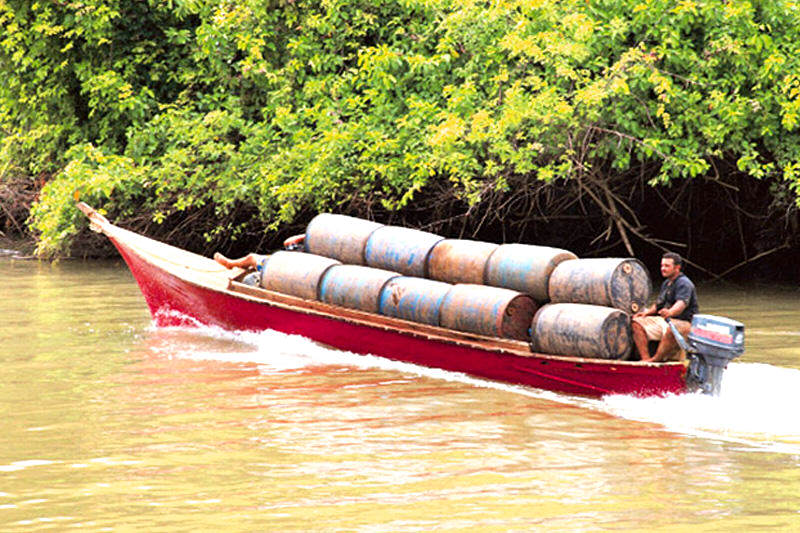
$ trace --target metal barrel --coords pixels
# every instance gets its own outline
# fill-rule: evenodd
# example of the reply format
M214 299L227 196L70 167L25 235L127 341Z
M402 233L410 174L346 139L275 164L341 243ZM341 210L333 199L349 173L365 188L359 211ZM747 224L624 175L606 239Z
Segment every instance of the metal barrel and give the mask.
M521 340L529 340L529 328L537 306L530 296L512 290L481 285L459 284L450 289L442 302L440 312L440 323L442 327L490 336Z
M487 260L500 245L478 241L455 239L446 239L437 243L431 251L428 262L428 276L432 279L453 283L483 284Z
M264 264L261 279L261 285L266 289L311 300L316 300L318 296L318 288L320 279L328 269L341 263L337 260L321 256L298 252L278 251L269 256Z
M345 307L374 313L378 313L381 290L388 281L400 275L396 273L357 265L335 265L327 270L320 281L319 288L319 299L324 302Z
M646 307L651 291L651 282L648 272L639 260L631 258L599 258L595 259L580 259L565 261L557 265L551 274L549 282L549 295L552 303L584 303L617 308L627 313L634 313Z
M306 228L305 245L305 251L314 254L334 258L346 264L365 265L364 253L367 241L372 232L384 225L378 223L344 215L322 213L313 218Z
M484 284L516 290L530 295L538 302L545 302L549 300L548 285L551 274L557 265L564 261L577 259L576 255L566 250L548 247L522 244L502 244L491 255L487 261Z
M393 226L383 226L372 232L367 241L365 249L365 259L368 266L390 270L411 276L420 277L427 277L427 263L430 252L435 245L444 238L434 234L413 229Z
M436 326L440 326L440 308L443 301L452 286L446 283L414 277L401 276L389 280L384 286L380 295L379 312L383 315Z
M606 359L622 359L628 355L632 347L632 340L629 315L618 309L587 304L565 303L543 305L535 314L531 326L531 347L536 352L559 355Z

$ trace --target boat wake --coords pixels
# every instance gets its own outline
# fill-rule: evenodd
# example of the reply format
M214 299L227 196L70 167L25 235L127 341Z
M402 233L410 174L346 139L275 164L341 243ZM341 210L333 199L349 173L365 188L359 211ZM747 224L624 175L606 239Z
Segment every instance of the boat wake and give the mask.
M614 415L635 420L656 423L671 431L687 435L721 440L773 452L800 454L800 418L792 414L792 407L800 403L800 370L757 363L734 363L730 364L725 373L720 396L714 397L698 394L673 395L661 398L640 398L619 395L606 397L599 401L599 408Z
M365 356L324 346L304 337L272 331L256 332L234 332L212 327L153 327L151 333L157 337L158 351L169 357L256 364L262 374L298 371L321 366L341 366L359 369L381 369L500 390L529 397L601 411L623 418L656 424L674 433L738 444L750 449L800 455L800 417L784 415L795 405L800 404L800 370L757 363L731 363L725 374L720 397L710 397L698 393L645 398L621 395L608 396L601 399L590 399L489 381L460 373L420 366L369 355Z

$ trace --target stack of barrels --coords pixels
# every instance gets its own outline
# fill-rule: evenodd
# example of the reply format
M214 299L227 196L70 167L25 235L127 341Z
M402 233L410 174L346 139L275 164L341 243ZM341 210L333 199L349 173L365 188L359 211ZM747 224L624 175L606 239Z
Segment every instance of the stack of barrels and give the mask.
M305 253L283 251L272 254L264 264L261 284L268 289L355 309L476 334L528 341L534 351L550 354L610 359L624 358L631 350L630 315L646 305L650 292L650 278L644 266L637 259L580 259L569 251L548 247L518 244L495 244L477 241L445 238L428 232L386 225L342 215L320 214L309 223L305 237Z

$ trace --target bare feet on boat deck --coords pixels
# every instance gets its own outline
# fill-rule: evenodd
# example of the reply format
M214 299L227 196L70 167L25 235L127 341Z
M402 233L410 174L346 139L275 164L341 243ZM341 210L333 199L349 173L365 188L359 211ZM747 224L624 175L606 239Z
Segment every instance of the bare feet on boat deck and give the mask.
M235 259L230 259L218 252L213 255L214 260L229 269L236 267L247 269L256 269L259 262L263 260L266 257L257 254L251 253L241 258Z
M220 253L218 252L214 254L213 259L220 264L228 269L230 269L234 266L232 261Z

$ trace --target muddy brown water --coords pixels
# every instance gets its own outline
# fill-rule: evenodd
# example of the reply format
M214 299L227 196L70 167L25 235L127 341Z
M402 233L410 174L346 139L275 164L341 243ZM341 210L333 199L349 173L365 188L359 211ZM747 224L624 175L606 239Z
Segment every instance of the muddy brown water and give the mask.
M213 329L154 329L137 285L121 262L63 262L57 265L0 258L0 373L0 531L72 530L225 531L520 531L697 530L800 529L800 291L790 287L760 286L700 287L701 311L737 318L746 324L747 353L729 368L719 399L691 395L645 399L623 396L592 400L502 385L457 375L324 348L304 339L276 333L229 333Z

